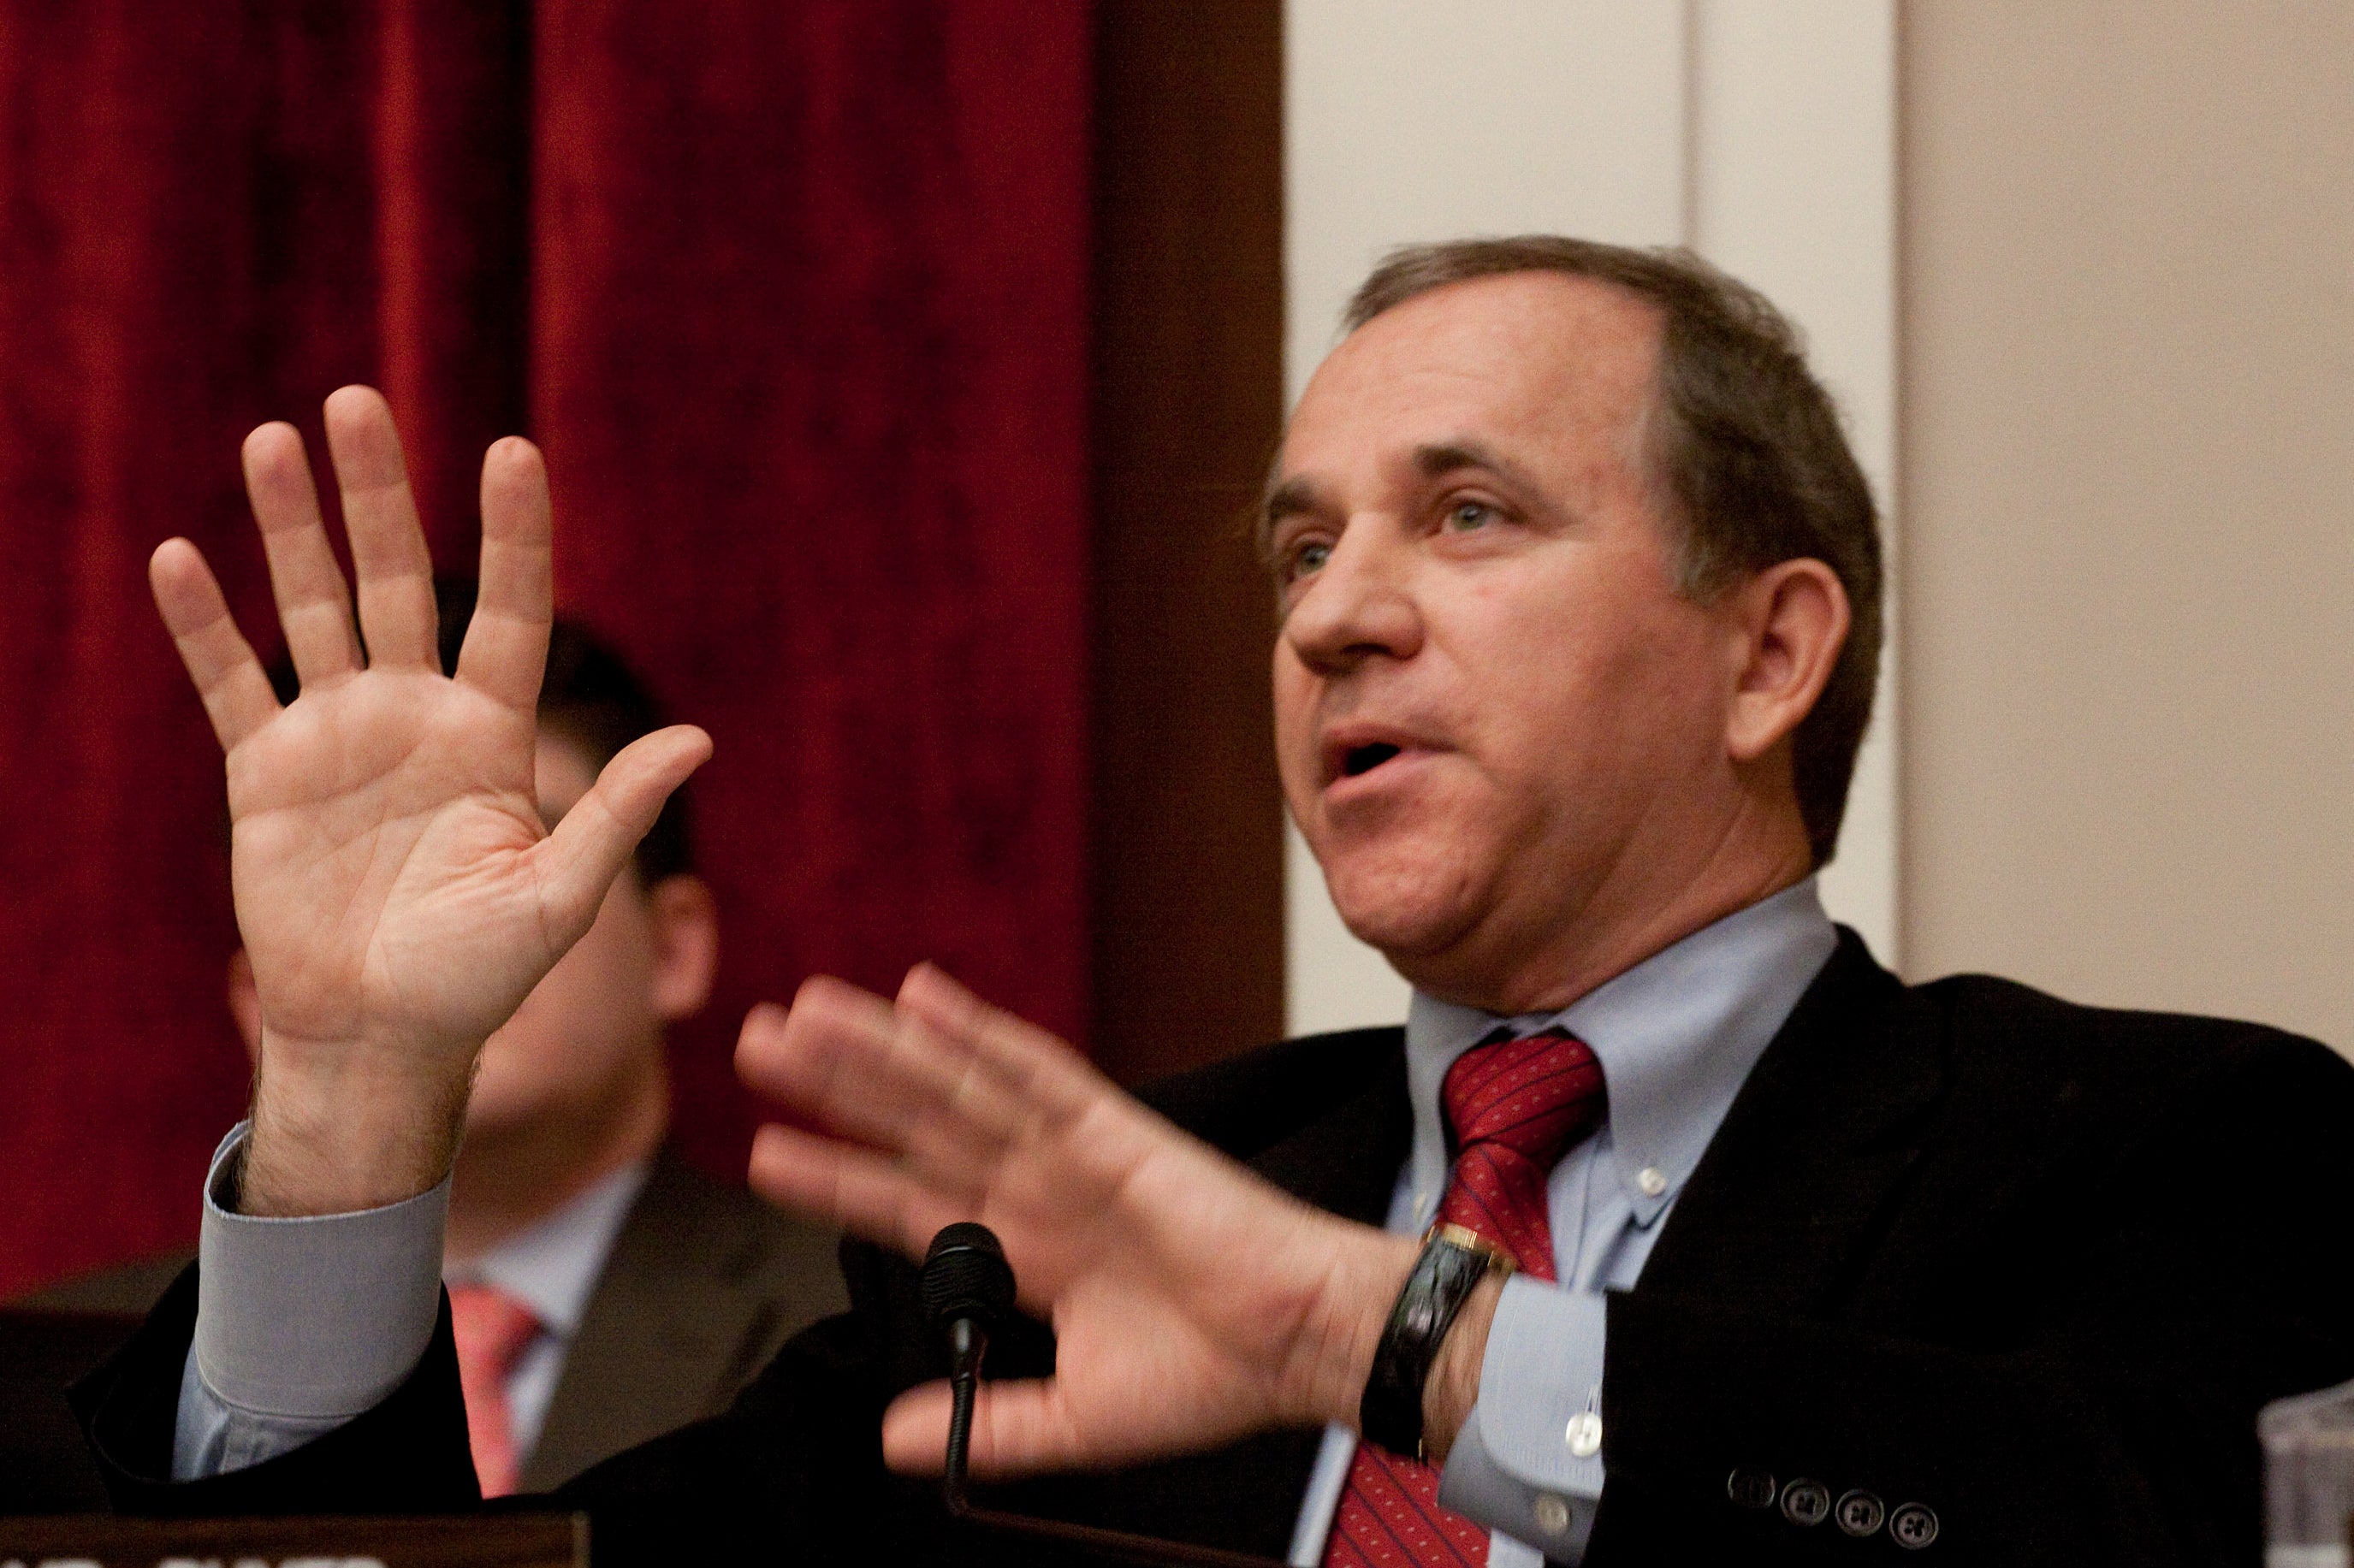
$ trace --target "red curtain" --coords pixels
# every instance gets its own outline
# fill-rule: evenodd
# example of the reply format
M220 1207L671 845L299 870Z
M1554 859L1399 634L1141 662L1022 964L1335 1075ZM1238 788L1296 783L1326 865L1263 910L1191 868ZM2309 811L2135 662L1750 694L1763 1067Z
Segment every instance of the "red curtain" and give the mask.
M821 969L887 987L909 960L934 956L1003 1002L1068 1033L1085 1020L1085 684L1088 15L1079 0L737 0L684 6L643 0L420 0L196 6L0 0L0 1135L17 1175L0 1217L0 1293L192 1236L202 1161L241 1106L246 1069L220 998L232 944L217 753L144 593L144 556L174 532L205 547L249 633L270 641L267 582L237 484L236 443L260 419L294 417L313 440L321 397L350 379L382 384L400 415L439 563L471 568L475 464L491 438L521 429L546 447L557 491L559 603L617 642L676 713L711 729L718 753L693 787L699 856L721 899L725 962L715 1005L673 1038L682 1142L708 1169L736 1175L750 1118L726 1062L744 1008Z

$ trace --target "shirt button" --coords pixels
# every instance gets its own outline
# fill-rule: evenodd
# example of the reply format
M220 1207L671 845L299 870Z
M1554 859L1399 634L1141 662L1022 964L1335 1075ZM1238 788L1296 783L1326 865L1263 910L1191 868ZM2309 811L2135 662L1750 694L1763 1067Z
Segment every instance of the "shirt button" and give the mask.
M1637 1185L1644 1195L1656 1198L1663 1194L1668 1187L1668 1180L1664 1173L1656 1167L1645 1167L1637 1174Z
M1602 1443L1602 1420L1596 1413L1585 1412L1572 1417L1566 1425L1564 1441L1569 1452L1575 1457L1588 1457L1597 1453Z
M1939 1524L1936 1515L1926 1506L1916 1503L1908 1503L1894 1510L1888 1521L1888 1531L1898 1545L1908 1550L1921 1550L1932 1544L1939 1534Z
M1868 1490L1858 1489L1845 1492L1837 1504L1835 1516L1841 1531L1859 1538L1870 1537L1878 1531L1885 1516L1884 1505L1877 1496Z
M1534 1521L1541 1531L1550 1535L1559 1535L1565 1531L1569 1522L1570 1511L1565 1500L1556 1495L1543 1494L1536 1499L1532 1510Z
M1797 1526L1810 1527L1820 1524L1831 1512L1832 1499L1828 1489L1819 1483L1809 1479L1799 1479L1789 1483L1783 1492L1780 1508L1784 1517Z
M1779 1491L1775 1478L1769 1472L1744 1467L1734 1470L1728 1478L1727 1492L1729 1499L1736 1506L1753 1510L1771 1509Z

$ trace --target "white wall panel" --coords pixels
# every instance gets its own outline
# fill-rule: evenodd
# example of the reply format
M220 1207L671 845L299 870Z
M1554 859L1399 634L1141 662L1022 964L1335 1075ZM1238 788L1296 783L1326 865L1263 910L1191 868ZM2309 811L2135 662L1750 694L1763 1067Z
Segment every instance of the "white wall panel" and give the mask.
M1723 268L1761 290L1805 330L1813 367L1840 402L1857 456L1881 502L1892 585L1895 579L1895 37L1893 5L1874 0L1697 0L1691 6L1690 243ZM1835 916L1857 927L1884 963L1899 961L1895 594L1882 605L1891 618L1882 658L1877 716L1860 758L1838 856L1823 875L1824 900Z
M1637 245L1675 242L1683 227L1685 43L1681 5L1642 0L1484 0L1473 5L1430 5L1427 0L1290 0L1286 16L1288 377L1293 399L1328 348L1344 300L1384 251L1398 244L1484 233L1564 232Z

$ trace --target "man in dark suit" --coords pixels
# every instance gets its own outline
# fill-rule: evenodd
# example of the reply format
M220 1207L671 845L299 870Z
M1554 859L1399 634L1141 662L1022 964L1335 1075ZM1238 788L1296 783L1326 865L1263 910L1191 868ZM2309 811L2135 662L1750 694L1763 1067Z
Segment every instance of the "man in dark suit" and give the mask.
M1002 1235L1034 1323L1001 1335L973 1427L973 1464L1030 1509L1333 1564L1808 1561L1925 1551L1962 1563L2252 1562L2258 1404L2354 1373L2342 1231L2354 1211L2354 1074L2319 1047L2253 1026L2082 1010L1990 979L1905 988L1822 916L1810 875L1831 850L1876 666L1880 582L1871 504L1829 408L1770 306L1688 260L1536 238L1429 248L1384 265L1294 413L1269 493L1267 543L1283 609L1275 653L1278 743L1288 802L1346 920L1416 984L1407 1027L1290 1043L1130 1100L1061 1044L919 968L890 1001L823 980L747 1020L738 1065L807 1124L762 1132L753 1182L881 1242L846 1255L854 1310L798 1336L727 1414L616 1458L567 1488L610 1561L662 1562L691 1536L814 1561L1035 1559L1031 1546L958 1530L924 1494L948 1425L941 1357L904 1264L944 1222L978 1217ZM262 702L192 551L159 554L158 597L250 796L339 813L419 867L403 896L258 837L254 885L363 909L365 934L398 933L410 987L372 990L325 961L364 950L292 927L256 969L285 1043L265 1052L253 1118L210 1178L207 1260L80 1401L118 1502L144 1510L449 1507L470 1499L448 1331L411 1260L435 1229L451 1122L432 1107L532 976L525 932L570 933L638 824L703 753L695 735L657 736L606 769L598 813L501 841L533 875L462 847L502 799L494 709L526 699L545 524L527 450L495 448L486 468L486 555L507 554L500 640L470 641L454 683L417 670L394 567L416 549L381 404L348 392L329 406L375 665L360 672L330 561L284 434L259 432L248 459L287 615L308 625L313 722L419 741L404 764L335 788L304 724ZM287 1279L321 1277L300 1248L370 1287L316 1309ZM281 1371L265 1356L332 1342L338 1364ZM357 1075L371 1092L323 1115L323 1085ZM473 772L426 743L464 729Z
M698 1173L664 1141L671 1113L664 1029L705 1006L715 973L719 932L712 893L694 871L684 799L674 796L636 849L597 919L488 1043L468 1098L465 1137L451 1184L442 1272L460 1301L511 1336L467 1338L476 1459L489 1490L545 1489L641 1441L722 1409L791 1334L846 1304L835 1255L838 1233ZM558 821L622 746L661 726L656 704L625 662L585 627L558 619L539 696L534 788L541 818ZM49 1287L23 1303L42 1309L144 1315L194 1255L187 1253L134 1262ZM451 578L435 586L441 659L453 665L476 600L472 583ZM263 1025L251 963L240 950L228 965L228 1005L249 1052L259 1060ZM271 670L273 690L289 703L299 692L292 668Z

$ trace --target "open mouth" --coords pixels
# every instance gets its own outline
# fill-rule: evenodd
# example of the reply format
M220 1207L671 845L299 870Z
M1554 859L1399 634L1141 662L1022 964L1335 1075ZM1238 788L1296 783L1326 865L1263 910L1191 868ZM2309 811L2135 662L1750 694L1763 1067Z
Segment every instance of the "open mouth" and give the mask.
M1347 786L1394 763L1426 756L1433 747L1419 732L1387 724L1356 721L1332 726L1320 739L1319 761L1325 787Z

